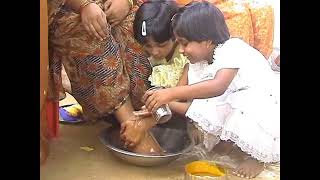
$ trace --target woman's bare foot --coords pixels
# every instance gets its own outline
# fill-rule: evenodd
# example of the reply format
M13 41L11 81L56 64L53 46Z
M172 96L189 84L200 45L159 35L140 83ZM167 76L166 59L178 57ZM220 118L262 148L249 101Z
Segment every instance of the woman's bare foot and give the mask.
M153 126L152 123L148 123L153 119L146 118L144 119L134 120L130 120L126 121L121 124L121 132L120 130L121 136L120 134L121 139L125 141L124 147L134 152L144 154L150 154L159 155L163 153L163 151L161 147L156 140L149 131L149 129Z
M229 154L232 150L233 149L233 145L234 143L230 141L225 141L221 140L218 144L213 147L212 151L216 152L220 155L225 155Z
M161 147L158 143L157 141L150 132L147 132L139 144L135 146L131 150L134 152L144 154L161 155L164 153L164 152Z
M240 177L245 178L250 178L248 179L254 178L262 172L264 168L264 163L262 163L253 158L249 158L245 160L234 170L233 174Z
M125 142L124 147L127 148L127 147L132 148L141 142L141 140L145 137L148 130L144 122L143 122L139 120L131 119L121 123L120 136L121 139Z
M156 121L150 116L142 118L133 114L134 110L131 103L129 97L126 102L115 112L115 116L121 124L120 138L125 142L125 148L139 153L148 154L161 153L161 149L159 145L155 139L149 134L149 129L156 125Z
M121 139L125 141L125 146L132 148L141 142L142 139L144 139L149 129L153 127L156 123L153 119L152 117L143 118L133 117L131 119L121 123L121 127L120 134Z

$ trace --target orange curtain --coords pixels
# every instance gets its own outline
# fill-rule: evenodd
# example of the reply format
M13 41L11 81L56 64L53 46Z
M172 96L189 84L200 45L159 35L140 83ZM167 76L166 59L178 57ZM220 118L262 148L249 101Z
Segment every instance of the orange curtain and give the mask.
M254 40L253 48L254 47L257 49L268 59L271 54L273 49L274 29L274 12L273 8L271 4L255 3L249 3L248 6L250 10L253 28Z
M243 40L258 50L268 59L271 53L273 48L274 20L274 14L273 9L271 5L266 3L261 3L257 1L252 2L246 1L224 0L208 0L208 2L215 4L223 13L228 27L230 32L231 37L235 37L239 38ZM193 0L176 0L177 3L181 5L185 5Z

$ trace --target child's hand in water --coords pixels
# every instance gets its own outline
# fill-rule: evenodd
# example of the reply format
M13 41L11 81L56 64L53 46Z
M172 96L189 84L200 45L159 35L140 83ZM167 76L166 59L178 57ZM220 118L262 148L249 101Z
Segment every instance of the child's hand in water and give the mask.
M160 106L164 104L168 104L170 102L174 100L172 93L170 89L156 89L158 90L153 90L147 91L144 95L142 99L143 102L145 102L145 105L149 111L153 112L157 110Z

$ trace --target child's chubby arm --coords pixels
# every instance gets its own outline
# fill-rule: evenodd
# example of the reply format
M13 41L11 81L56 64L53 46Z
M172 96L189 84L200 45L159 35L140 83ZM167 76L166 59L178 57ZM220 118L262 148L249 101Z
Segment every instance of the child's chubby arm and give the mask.
M236 68L226 68L224 69L220 69L216 74L214 78L210 80L206 80L195 84L178 87L173 88L174 93L171 93L175 95L174 96L170 98L177 99L187 100L198 99L209 98L219 96L223 94L229 86L232 81L239 70Z
M223 69L220 69L212 80L208 80L190 85L184 85L166 89L162 89L154 91L147 91L143 97L146 106L149 111L154 111L162 105L167 104L172 101L181 100L187 100L216 97L223 94L226 90L230 84L237 73L239 69L235 68L227 68Z
M171 110L180 115L183 115L183 117L186 113L191 104L191 101L185 102L181 102L173 101L168 104Z
M179 114L184 116L188 109L191 104L191 102L181 102L173 101L168 104L171 110ZM188 84L188 75L189 63L188 63L186 64L185 64L182 75L180 78L179 82L178 82L177 86L183 86Z

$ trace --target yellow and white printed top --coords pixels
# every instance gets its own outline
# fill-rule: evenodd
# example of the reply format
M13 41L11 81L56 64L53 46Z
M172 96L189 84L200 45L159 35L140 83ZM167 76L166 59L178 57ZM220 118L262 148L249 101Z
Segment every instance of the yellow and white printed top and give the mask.
M149 78L148 80L150 81L152 86L162 86L167 88L174 87L176 86L179 81L183 71L185 64L189 63L189 61L183 54L179 53L179 46L177 46L171 59L168 61L164 58L161 60L156 60L151 57L149 60L153 68L152 73Z

